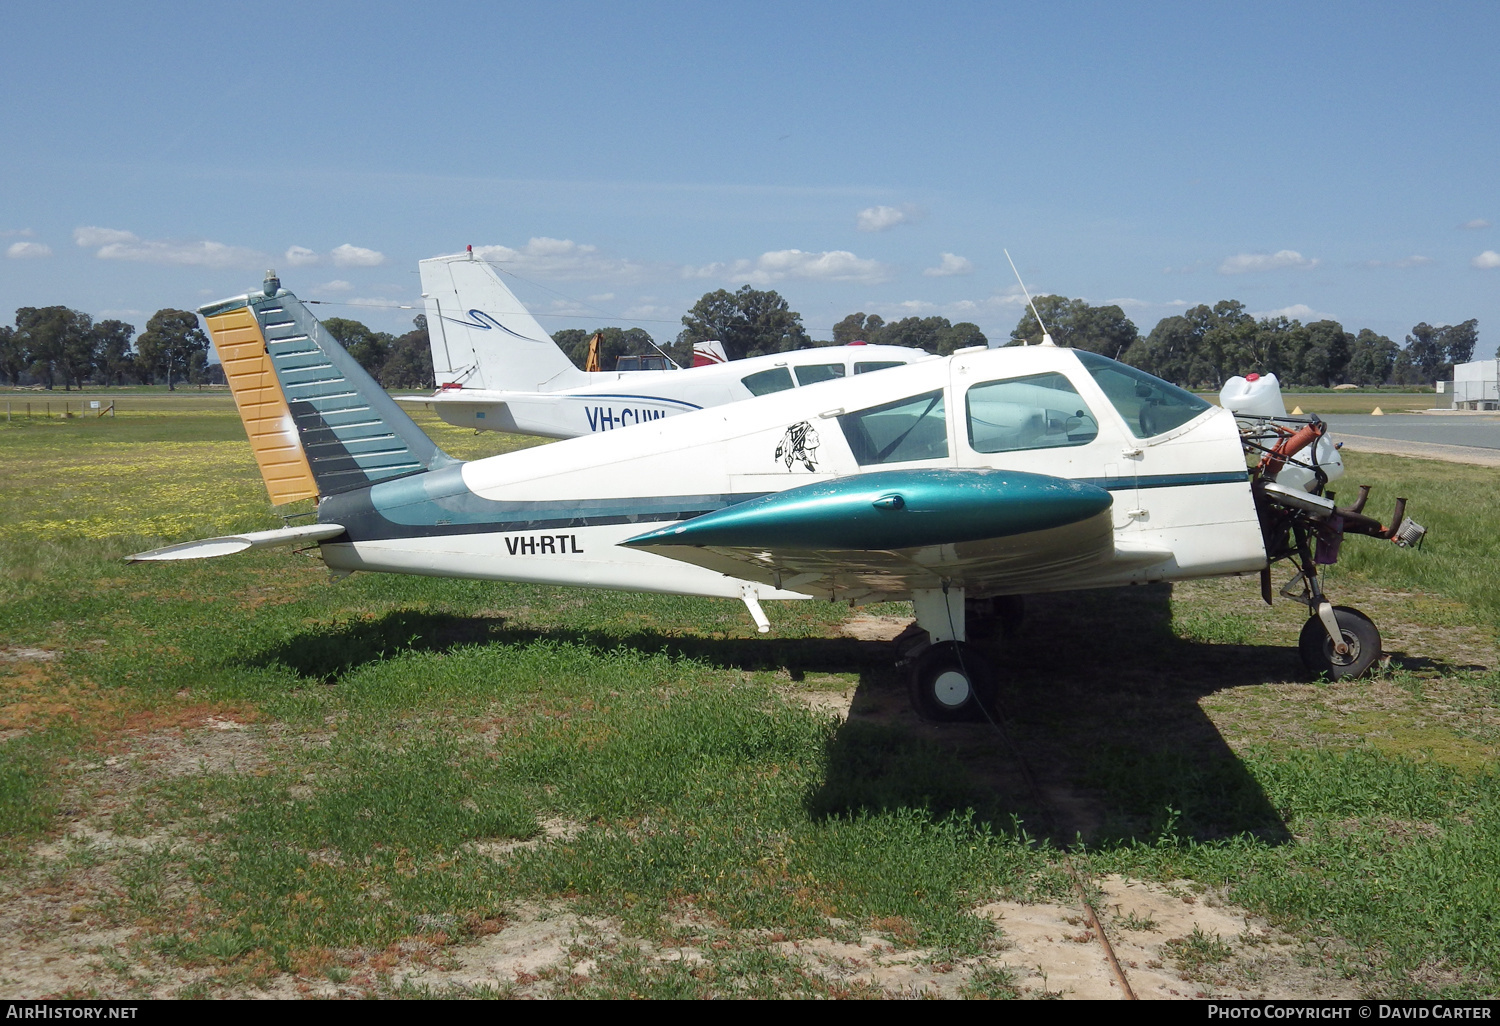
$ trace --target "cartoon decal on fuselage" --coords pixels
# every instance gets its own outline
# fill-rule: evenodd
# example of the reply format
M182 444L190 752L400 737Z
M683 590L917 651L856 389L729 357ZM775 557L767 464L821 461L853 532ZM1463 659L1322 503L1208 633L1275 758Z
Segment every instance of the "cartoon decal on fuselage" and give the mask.
M817 472L815 457L819 442L818 434L809 422L803 421L789 427L775 451L775 458L784 462L788 470L791 470L796 462L801 461L809 471Z

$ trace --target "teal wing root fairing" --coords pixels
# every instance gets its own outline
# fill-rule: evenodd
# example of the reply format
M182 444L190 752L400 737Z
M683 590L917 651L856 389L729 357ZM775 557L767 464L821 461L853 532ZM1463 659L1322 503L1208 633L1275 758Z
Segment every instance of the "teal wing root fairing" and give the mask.
M761 547L771 549L895 550L1007 537L1055 528L1083 521L1111 507L1110 493L1094 485L1045 475L1004 470L913 470L878 472L805 485L744 502L629 539L625 544L638 547L689 546Z

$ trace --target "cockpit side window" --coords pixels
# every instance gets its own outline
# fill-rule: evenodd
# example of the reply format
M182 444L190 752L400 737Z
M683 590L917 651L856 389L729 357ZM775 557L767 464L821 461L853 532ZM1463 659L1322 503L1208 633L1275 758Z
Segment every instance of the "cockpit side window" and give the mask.
M1066 376L1054 372L978 384L970 388L965 396L969 444L977 452L992 453L1087 444L1098 435L1097 420Z
M905 365L904 361L869 361L867 362L856 362L854 365L854 373L857 375Z
M839 424L856 460L861 466L943 458L949 455L943 390L939 390L839 416Z
M795 387L790 372L784 367L776 367L771 369L751 374L741 379L743 385L756 397Z
M798 384L804 386L836 378L842 378L845 374L845 366L841 363L829 364L803 365L795 367L795 372Z
M1084 351L1076 351L1076 355L1120 414L1135 437L1145 439L1170 431L1189 422L1213 407L1208 402L1185 390L1145 372L1100 355Z

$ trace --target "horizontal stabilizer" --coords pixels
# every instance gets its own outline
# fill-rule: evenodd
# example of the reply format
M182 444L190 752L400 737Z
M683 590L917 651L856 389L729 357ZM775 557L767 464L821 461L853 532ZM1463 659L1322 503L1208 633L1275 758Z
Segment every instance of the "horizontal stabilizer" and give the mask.
M335 524L315 524L304 526L218 537L176 544L127 557L127 562L184 560L216 557L249 550L308 542L317 542L333 538L344 533L345 527Z

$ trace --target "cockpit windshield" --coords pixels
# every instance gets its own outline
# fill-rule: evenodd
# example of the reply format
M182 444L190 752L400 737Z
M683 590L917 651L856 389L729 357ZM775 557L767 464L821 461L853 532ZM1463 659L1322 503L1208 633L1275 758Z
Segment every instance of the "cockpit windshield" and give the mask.
M1135 437L1145 439L1170 431L1192 420L1212 408L1211 404L1188 391L1145 372L1094 353L1078 350L1076 355L1120 414Z

